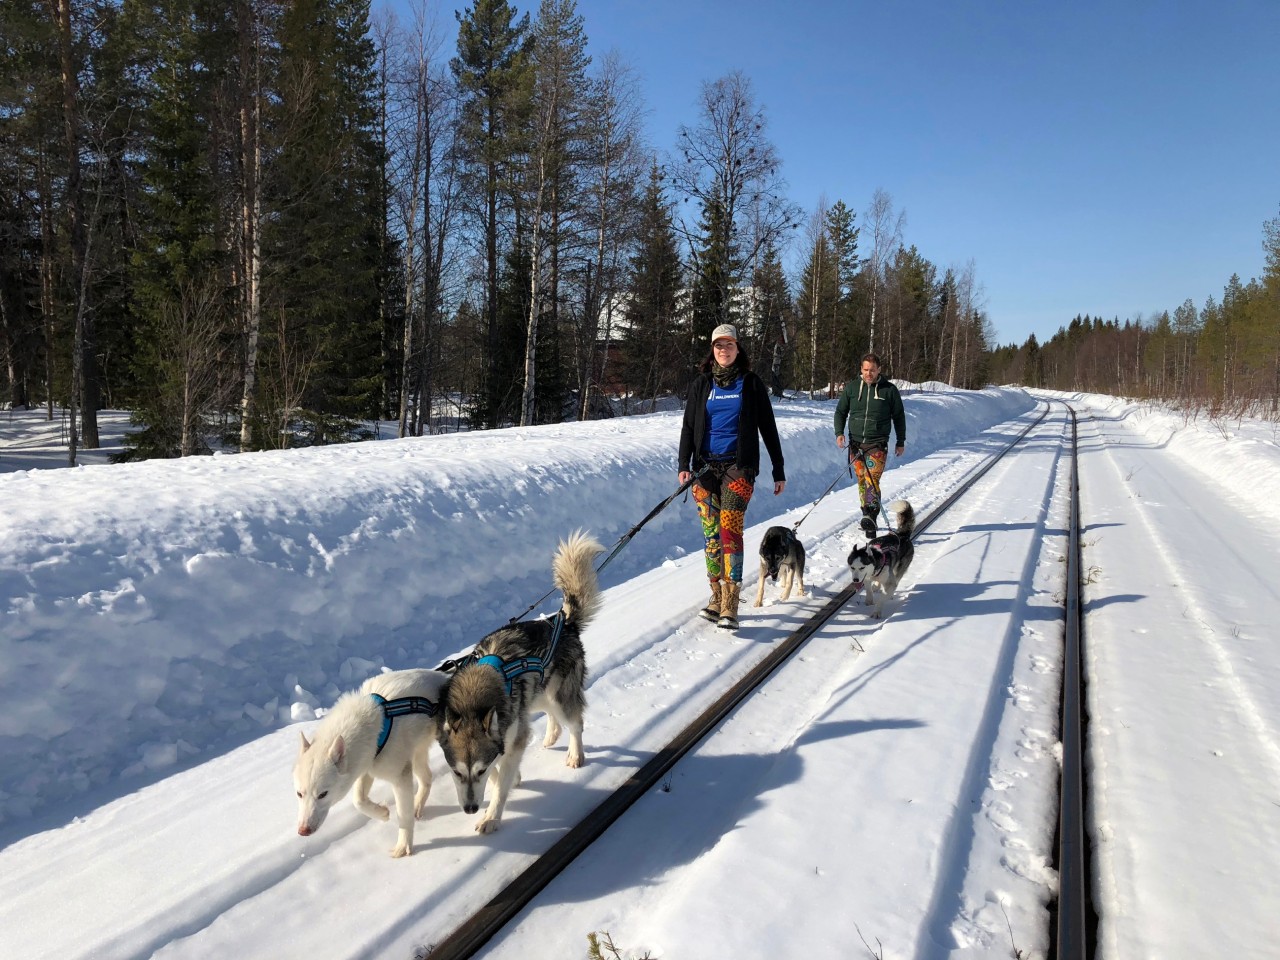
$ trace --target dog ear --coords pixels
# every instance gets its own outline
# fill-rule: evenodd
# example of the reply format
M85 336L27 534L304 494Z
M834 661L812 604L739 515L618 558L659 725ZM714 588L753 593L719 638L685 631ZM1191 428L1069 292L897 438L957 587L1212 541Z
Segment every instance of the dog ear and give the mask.
M484 727L488 735L492 737L496 737L498 725L498 712L496 708L491 708L487 714L484 721Z
M299 731L301 743L299 753L304 753L313 745L307 739L305 735L302 731Z
M331 762L336 766L341 767L345 758L345 740L340 734L333 742L330 748L328 756Z

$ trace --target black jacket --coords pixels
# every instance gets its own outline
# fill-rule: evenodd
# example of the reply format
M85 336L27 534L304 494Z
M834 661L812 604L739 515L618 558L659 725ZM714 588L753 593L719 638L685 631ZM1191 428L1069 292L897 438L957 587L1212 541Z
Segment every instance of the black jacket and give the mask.
M767 388L755 373L748 371L743 376L742 405L738 423L738 435L735 465L754 478L759 472L759 438L763 439L772 461L773 479L777 483L785 480L782 452L773 411ZM712 384L711 374L703 373L692 384L686 402L679 451L679 470L699 471L703 465L702 450L708 429L706 407Z

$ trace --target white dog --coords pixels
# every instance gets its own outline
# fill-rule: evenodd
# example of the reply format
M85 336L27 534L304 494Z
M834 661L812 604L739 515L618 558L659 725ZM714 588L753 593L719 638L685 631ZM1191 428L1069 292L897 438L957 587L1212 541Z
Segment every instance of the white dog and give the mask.
M301 733L301 748L292 774L298 801L298 834L308 836L319 830L331 807L354 788L353 801L357 809L372 819L388 820L388 807L370 801L368 793L374 779L390 781L396 801L399 835L391 857L411 855L415 820L421 817L432 781L427 755L438 730L436 717L449 676L433 670L413 669L384 673L366 680L358 692L345 693L322 719L311 742ZM419 788L414 792L415 776Z

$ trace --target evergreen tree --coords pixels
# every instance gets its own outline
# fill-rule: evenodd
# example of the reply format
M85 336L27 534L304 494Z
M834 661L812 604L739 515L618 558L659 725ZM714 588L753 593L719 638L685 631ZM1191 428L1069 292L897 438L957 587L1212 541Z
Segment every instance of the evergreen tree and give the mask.
M666 198L658 165L654 163L650 172L649 181L642 199L637 248L630 262L629 294L625 311L626 323L624 376L630 392L653 402L658 396L678 390L681 385L681 372L692 367L681 330L677 295L682 283L679 253L670 205Z
M45 4L8 3L0 11L0 352L4 356L9 400L14 408L45 401L51 419L56 395L64 403L69 386L58 366L60 354L56 340L63 325L52 301L56 254L50 221L56 212L51 187L66 151L58 151L60 84L53 27Z
M794 321L792 304L778 251L771 245L765 249L761 265L752 275L753 306L756 313L752 326L759 335L752 340L753 356L758 357L757 372L764 376L764 366L768 365L768 379L772 395L782 398L790 360L793 353Z
M720 324L737 321L734 279L740 267L739 259L723 206L717 199L712 198L706 201L700 226L700 244L693 252L692 258L694 277L692 296L692 344L706 342L714 328Z
M219 358L217 348L187 349L192 304L198 299L202 342L213 336L207 329L225 318L223 291L218 288L226 266L226 252L219 232L218 155L214 134L222 125L217 96L232 35L216 6L203 0L179 0L167 5L126 4L126 21L136 29L146 69L139 92L146 149L140 161L142 190L138 203L138 239L131 258L131 285L139 323L133 359L139 388L131 419L139 429L127 436L123 459L173 457L208 451L211 426L206 418L216 399L208 393L209 371ZM193 376L207 389L194 396L187 387ZM187 365L199 364L198 374Z
M514 164L522 138L532 38L527 14L517 20L514 8L505 0L477 0L464 12L459 13L458 56L450 63L463 100L459 145L469 172L470 193L478 200L485 254L485 380L482 400L478 408L480 425L497 426L510 381L503 381L499 368L508 365L500 355L512 348L500 338L500 295L499 208L503 189L510 185Z
M801 382L806 383L810 398L814 398L830 365L830 338L823 323L833 315L839 300L839 289L835 254L831 247L829 232L825 228L825 215L818 215L810 229L810 252L801 272L797 300L798 336L799 348L803 359L799 373ZM827 387L829 394L834 384L828 381Z
M858 243L860 228L854 225L856 214L841 200L837 200L826 214L826 230L832 257L836 296L830 307L830 315L825 325L826 357L825 369L827 382L832 386L859 368L863 339L856 320L854 291L856 274L860 264L858 256Z

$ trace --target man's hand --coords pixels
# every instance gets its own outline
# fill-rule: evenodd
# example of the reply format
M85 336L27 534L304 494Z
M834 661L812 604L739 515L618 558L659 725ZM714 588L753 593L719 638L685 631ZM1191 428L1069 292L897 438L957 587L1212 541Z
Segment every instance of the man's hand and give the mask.
M774 484L774 496L780 495L783 491L785 487L786 483L785 481L776 481Z
M905 448L905 444L899 443L895 449L895 455L899 458L903 456Z
M844 448L846 443L846 439L843 433L836 435L836 443L839 448Z
M679 472L678 477L679 484L682 486L687 482L688 482L692 475L691 471L683 470Z

